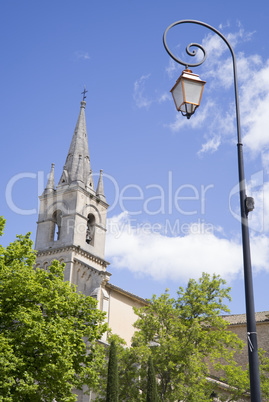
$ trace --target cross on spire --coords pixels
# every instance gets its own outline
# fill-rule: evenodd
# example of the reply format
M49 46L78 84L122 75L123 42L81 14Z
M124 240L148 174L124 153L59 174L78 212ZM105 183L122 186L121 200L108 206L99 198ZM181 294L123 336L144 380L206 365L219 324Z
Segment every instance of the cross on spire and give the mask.
M82 93L80 94L83 94L83 102L86 98L86 93L88 92L85 87L84 85L84 89Z

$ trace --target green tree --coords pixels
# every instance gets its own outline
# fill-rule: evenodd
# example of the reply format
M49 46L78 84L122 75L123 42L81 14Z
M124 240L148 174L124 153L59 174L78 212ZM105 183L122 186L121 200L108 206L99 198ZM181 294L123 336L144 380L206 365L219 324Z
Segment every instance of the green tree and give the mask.
M113 334L109 334L108 341L110 345L114 341L116 345L117 351L118 370L119 386L119 401L138 402L143 400L141 392L141 382L143 382L139 377L141 371L138 366L138 359L136 354L137 350L136 349L127 347L125 341L117 335ZM99 374L99 386L98 386L96 402L106 401L107 380L108 370L109 353L110 347L106 348L107 359Z
M150 356L148 360L148 366L147 385L147 395L146 402L158 402L157 386L156 382L156 378L155 371L153 365L152 357Z
M259 350L260 375L261 387L262 398L263 402L268 402L269 400L269 359L268 352L266 353L261 347Z
M118 389L118 373L117 354L116 345L114 340L112 340L109 350L108 374L107 377L107 391L106 402L118 402L119 398L118 399L119 394Z
M103 323L104 314L96 308L96 301L92 298L77 293L75 287L64 281L63 276L64 266L55 260L47 270L34 269L35 257L29 233L25 236L20 236L6 248L0 246L0 401L26 401L37 402L44 401L71 402L76 400L76 396L72 393L72 389L81 389L84 384L91 388L97 386L98 380L98 373L104 360L104 352L98 341L107 328ZM3 234L4 220L0 217L0 234Z
M170 297L167 291L159 297L153 296L146 307L135 309L138 319L134 326L138 329L133 337L133 348L137 351L136 355L139 361L141 379L145 374L145 365L150 353L152 357L158 381L158 393L161 401L209 401L213 392L219 392L216 382L207 380L213 374L229 384L232 400L237 400L248 388L248 379L247 372L242 370L235 362L234 353L243 347L243 342L234 334L227 329L228 324L220 315L230 311L223 301L225 298L230 300L230 288L225 288L225 281L213 274L212 280L208 274L203 274L198 282L192 279L188 283L186 289L179 288L176 299ZM142 392L146 392L145 384L141 384Z

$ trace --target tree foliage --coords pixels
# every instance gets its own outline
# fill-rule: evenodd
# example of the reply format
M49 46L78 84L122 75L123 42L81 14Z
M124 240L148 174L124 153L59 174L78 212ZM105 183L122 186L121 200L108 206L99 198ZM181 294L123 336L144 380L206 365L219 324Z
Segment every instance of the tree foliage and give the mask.
M72 392L73 388L81 389L84 384L91 388L96 386L98 381L97 375L104 360L103 348L99 346L98 341L107 328L103 323L104 314L97 309L95 299L76 293L75 287L64 281L63 276L64 266L55 261L51 264L48 270L34 269L35 257L29 233L25 236L20 236L6 248L0 246L0 401L44 401L71 402L76 400L76 396ZM4 220L0 217L0 232L3 232Z
M119 401L118 394L118 373L117 354L116 345L114 340L113 340L110 345L109 352L108 370L107 381L107 391L106 402L117 402Z
M133 339L133 348L137 349L137 354L140 358L140 365L142 373L149 354L151 354L158 380L158 393L161 401L208 401L214 391L219 392L216 382L207 380L213 373L231 386L230 391L234 401L246 391L248 382L247 375L234 361L234 353L243 347L243 342L234 334L227 329L227 323L220 315L229 311L227 306L222 302L225 298L230 300L230 289L225 287L225 282L219 276L213 275L212 280L208 274L203 274L198 282L191 279L185 289L179 288L176 299L170 297L167 291L159 297L153 296L148 305L135 311L139 318L135 324L137 330ZM141 383L143 392L144 385Z
M153 357L149 356L148 363L147 386L147 393L146 402L158 402L157 386L156 381L156 376L155 371L153 365L152 358Z
M145 307L135 309L138 319L135 324L136 330L131 347L127 347L121 339L115 335L110 336L110 341L115 340L117 347L119 378L119 401L147 402L147 388L148 362L151 357L155 371L157 382L158 401L170 402L179 401L186 402L210 401L214 395L218 395L219 400L227 400L227 392L225 396L216 379L223 381L229 388L229 401L236 401L249 392L248 372L236 364L234 354L240 352L244 343L233 333L229 330L227 321L222 318L221 314L230 312L223 300L230 299L230 288L225 287L225 281L218 276L203 274L201 278L197 281L191 279L185 289L180 287L177 294L177 298L172 298L167 291L159 297L154 295ZM104 401L107 377L106 371L104 368L100 374L100 391L97 401ZM264 356L263 365L265 369L268 364L268 359ZM267 394L263 393L264 402Z
M269 400L269 358L268 353L266 353L261 347L259 350L260 375L261 389L262 397L264 402L268 402Z
M137 402L141 400L140 384L139 379L140 371L138 365L138 357L136 356L134 348L128 348L125 341L117 335L111 333L108 338L109 346L113 342L115 343L117 350L118 374L118 380L119 386L118 390L119 394L119 401ZM106 401L106 395L108 376L109 347L107 346L106 351L107 356L105 364L101 368L99 375L99 384L97 392L96 402Z

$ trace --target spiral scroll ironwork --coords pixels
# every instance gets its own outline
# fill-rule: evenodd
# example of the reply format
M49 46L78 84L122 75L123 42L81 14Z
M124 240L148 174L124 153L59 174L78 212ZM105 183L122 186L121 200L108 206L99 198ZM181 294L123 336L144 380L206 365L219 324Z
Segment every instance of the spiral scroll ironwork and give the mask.
M200 62L196 63L193 63L185 62L181 60L172 53L168 47L166 39L167 32L175 25L180 24L180 20L179 22L173 24L168 27L165 32L163 36L163 40L164 46L167 52L173 60L174 60L178 63L186 67L196 67L202 64L203 64L207 57L207 55L206 51L203 46L197 43L190 43L186 48L186 52L188 55L193 57L197 55L197 50L193 49L194 50L190 50L191 47L196 47L200 49L203 53L203 58Z

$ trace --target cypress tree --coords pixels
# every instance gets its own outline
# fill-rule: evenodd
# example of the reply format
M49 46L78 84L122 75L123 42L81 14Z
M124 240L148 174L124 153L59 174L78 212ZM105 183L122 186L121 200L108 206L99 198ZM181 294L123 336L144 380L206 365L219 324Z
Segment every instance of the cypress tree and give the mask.
M158 402L158 398L157 387L155 372L151 356L150 356L148 360L148 365L147 384L147 395L146 402Z
M115 341L112 341L110 346L109 355L108 371L107 384L107 391L106 402L118 402L119 398L118 382L118 373L117 358L117 354Z

